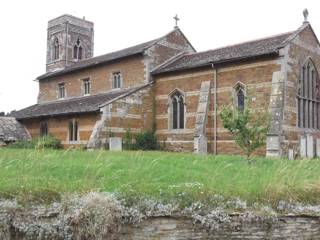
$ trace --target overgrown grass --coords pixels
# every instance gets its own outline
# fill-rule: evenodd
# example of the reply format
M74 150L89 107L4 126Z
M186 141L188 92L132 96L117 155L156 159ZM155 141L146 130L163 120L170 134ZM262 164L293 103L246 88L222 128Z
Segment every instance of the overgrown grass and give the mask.
M288 160L256 158L253 163L249 165L242 156L199 156L192 154L188 154L160 152L140 152L136 151L120 152L95 151L91 152L72 150L68 151L56 150L23 150L2 148L0 152L0 197L11 198L17 198L22 201L36 200L45 202L59 199L61 194L77 192L82 193L90 191L106 191L120 194L130 201L139 198L155 198L165 202L174 200L187 205L195 201L200 201L210 204L215 194L221 195L226 199L238 197L249 202L260 202L275 205L279 200L294 201L309 203L318 203L320 198L320 160L314 160L288 161Z

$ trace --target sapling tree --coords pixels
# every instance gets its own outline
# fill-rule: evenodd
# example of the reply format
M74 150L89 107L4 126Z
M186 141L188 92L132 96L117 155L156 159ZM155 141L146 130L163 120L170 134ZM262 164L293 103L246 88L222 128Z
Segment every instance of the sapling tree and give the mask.
M246 107L242 110L240 110L231 106L224 106L221 111L220 115L224 128L229 130L238 146L243 150L247 158L248 162L250 162L250 157L253 152L258 148L265 144L266 136L269 130L270 126L270 120L269 113L260 109L255 110L249 106L246 101Z

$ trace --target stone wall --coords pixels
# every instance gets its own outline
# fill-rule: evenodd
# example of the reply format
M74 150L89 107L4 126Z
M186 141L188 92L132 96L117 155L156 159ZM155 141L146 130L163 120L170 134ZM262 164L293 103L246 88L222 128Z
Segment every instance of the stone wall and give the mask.
M103 115L102 113L100 120L95 124L99 124L101 126L95 126L96 129L99 129L95 132L93 132L88 145L89 148L98 148L102 146L107 142L109 137L114 136L124 138L127 131L133 135L137 133L152 129L153 121L153 95L152 88L148 86L140 90L125 97L113 101L102 108Z
M196 122L196 115L198 106L201 83L206 81L210 81L211 85L208 114L206 129L208 144L208 152L214 152L213 136L214 128L214 90L213 86L214 72L212 68L199 68L197 69L156 76L155 79L156 113L157 136L160 142L165 142L167 149L177 151L193 151L194 147L194 130ZM232 137L223 126L219 115L223 105L233 104L234 86L238 83L244 84L247 95L250 99L254 108L259 108L267 110L269 106L273 73L280 70L280 63L278 59L262 59L258 61L239 63L236 65L230 65L216 66L217 70L217 151L220 154L229 153L237 154L242 152L235 143ZM168 121L169 117L169 94L177 88L186 95L186 104L185 129L174 130L170 130ZM266 151L264 146L255 153L261 155L265 155Z
M52 71L63 68L71 65L78 60L73 58L73 49L75 44L78 39L81 41L82 53L83 54L82 59L89 58L93 56L94 46L94 34L93 23L84 19L79 18L69 15L63 15L54 19L53 19L48 22L47 37L47 52L46 71ZM54 60L53 55L53 48L55 39L58 39L59 45L59 58Z
M319 71L320 67L320 47L317 39L311 27L307 22L302 27L300 32L284 50L284 62L283 67L287 73L285 84L285 93L284 104L283 123L282 130L283 134L283 138L281 142L281 147L283 150L283 156L288 156L289 148L296 155L300 153L300 146L299 142L302 137L306 137L307 134L312 135L315 139L320 137L320 131L316 129L298 128L297 125L297 116L298 112L297 103L297 91L302 67L308 58L310 57ZM320 85L318 81L318 88Z
M194 225L192 220L187 218L158 217L147 219L137 226L132 226L128 225L123 227L118 239L127 240L135 239L144 240L154 240L158 239L175 240L181 240L188 239L192 240L197 239L320 239L320 229L319 225L320 221L319 217L289 216L280 217L273 222L268 220L262 221L243 222L238 216L233 216L231 222L226 223L216 226L216 229L209 230L203 227L198 223Z

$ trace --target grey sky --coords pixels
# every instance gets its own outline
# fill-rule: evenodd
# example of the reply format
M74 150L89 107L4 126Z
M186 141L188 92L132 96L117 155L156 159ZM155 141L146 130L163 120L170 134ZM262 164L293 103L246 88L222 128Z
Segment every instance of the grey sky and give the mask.
M1 35L0 39L1 53L0 64L1 68L0 93L0 111L8 112L15 109L17 110L36 103L38 91L38 83L32 80L45 72L46 36L46 29L48 20L66 13L80 17L85 16L87 20L93 21L95 25L95 47L94 52L95 56L127 47L162 36L173 29L174 25L173 17L176 13L180 16L179 26L198 52L201 51L272 35L297 29L303 22L302 10L307 7L309 11L309 19L316 33L320 35L320 2L316 0L293 1L267 0L263 1L245 0L238 1L224 0L200 0L196 1L178 0L128 0L104 1L92 0L88 1L80 0L58 0L52 1L42 0L12 1L2 1L0 9L0 25Z

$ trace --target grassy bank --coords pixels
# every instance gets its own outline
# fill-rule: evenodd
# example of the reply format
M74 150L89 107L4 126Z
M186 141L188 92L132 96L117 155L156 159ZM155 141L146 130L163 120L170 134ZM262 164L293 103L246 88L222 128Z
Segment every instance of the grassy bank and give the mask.
M320 160L313 160L293 161L274 159L256 159L250 166L241 156L199 156L192 154L183 154L160 152L120 152L120 153L101 151L88 152L84 151L24 150L12 149L0 149L0 197L11 198L16 197L21 201L34 200L49 201L58 198L62 193L97 191L117 192L129 199L144 197L160 199L166 201L177 200L186 204L196 201L211 202L214 195L221 195L227 199L238 197L249 202L259 202L275 204L280 200L290 200L308 203L316 203L320 197Z

